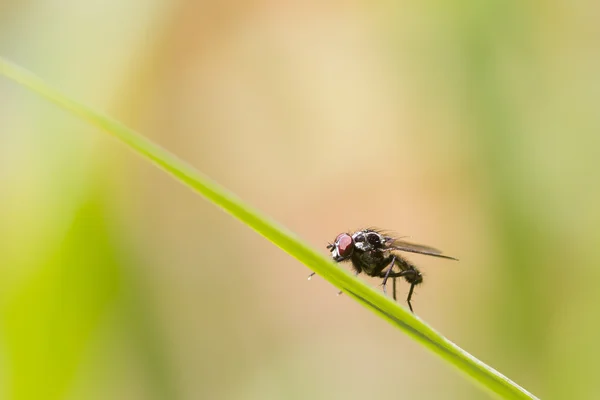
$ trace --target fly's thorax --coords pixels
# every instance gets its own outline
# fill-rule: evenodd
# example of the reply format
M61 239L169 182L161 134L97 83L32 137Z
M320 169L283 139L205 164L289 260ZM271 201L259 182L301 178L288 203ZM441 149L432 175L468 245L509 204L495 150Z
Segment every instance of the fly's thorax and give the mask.
M385 242L386 240L384 236L377 232L370 230L363 230L355 232L352 236L352 238L355 247L358 251L367 252L384 248Z
M366 252L371 250L372 248L366 240L366 237L363 231L356 231L352 236L352 241L353 239L355 249L360 252Z

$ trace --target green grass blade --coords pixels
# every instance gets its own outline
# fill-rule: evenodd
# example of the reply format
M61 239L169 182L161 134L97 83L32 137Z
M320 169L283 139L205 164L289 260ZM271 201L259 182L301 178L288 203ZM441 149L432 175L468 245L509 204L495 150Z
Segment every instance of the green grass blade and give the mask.
M510 399L536 399L536 397L500 373L463 350L405 309L354 277L343 269L338 267L328 258L305 243L289 231L246 204L240 199L174 155L112 118L64 95L31 73L5 60L0 57L0 73L107 132L122 141L136 152L146 157L181 181L189 186L213 203L245 223L285 251L312 269L328 281L354 298L361 304L371 310L456 367L482 386L501 398Z

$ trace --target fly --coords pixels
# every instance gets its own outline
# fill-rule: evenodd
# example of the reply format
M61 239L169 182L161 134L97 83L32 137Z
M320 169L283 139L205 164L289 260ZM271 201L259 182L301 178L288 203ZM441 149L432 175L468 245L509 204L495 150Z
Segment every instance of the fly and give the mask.
M356 275L363 273L369 276L383 278L382 289L385 295L387 280L392 277L393 287L393 299L396 300L396 278L402 278L410 284L409 292L406 300L411 312L413 312L411 301L415 286L423 283L423 276L417 267L398 253L398 251L416 253L458 261L458 259L443 254L440 250L427 246L408 242L388 235L381 231L373 229L365 229L350 233L342 233L337 236L333 244L327 246L331 253L333 260L337 262L350 261ZM309 279L316 273L310 273Z

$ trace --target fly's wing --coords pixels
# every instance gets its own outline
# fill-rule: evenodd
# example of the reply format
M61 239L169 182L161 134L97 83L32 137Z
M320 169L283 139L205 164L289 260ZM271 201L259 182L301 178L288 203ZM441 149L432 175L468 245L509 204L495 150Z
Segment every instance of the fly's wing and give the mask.
M449 259L458 261L458 259L447 255L443 255L441 251L437 249L428 246L406 242L402 240L391 238L393 237L386 237L386 247L390 250L395 250L415 253L438 257L441 258Z

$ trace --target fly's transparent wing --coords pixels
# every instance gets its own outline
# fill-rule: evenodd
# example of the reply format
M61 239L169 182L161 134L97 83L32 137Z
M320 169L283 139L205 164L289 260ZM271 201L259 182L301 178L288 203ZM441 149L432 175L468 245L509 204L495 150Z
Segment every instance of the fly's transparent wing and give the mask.
M449 259L458 261L458 259L450 256L445 255L439 250L435 248L423 245L417 244L412 243L390 237L386 237L386 247L391 250L395 250L415 253L438 257L441 258Z

